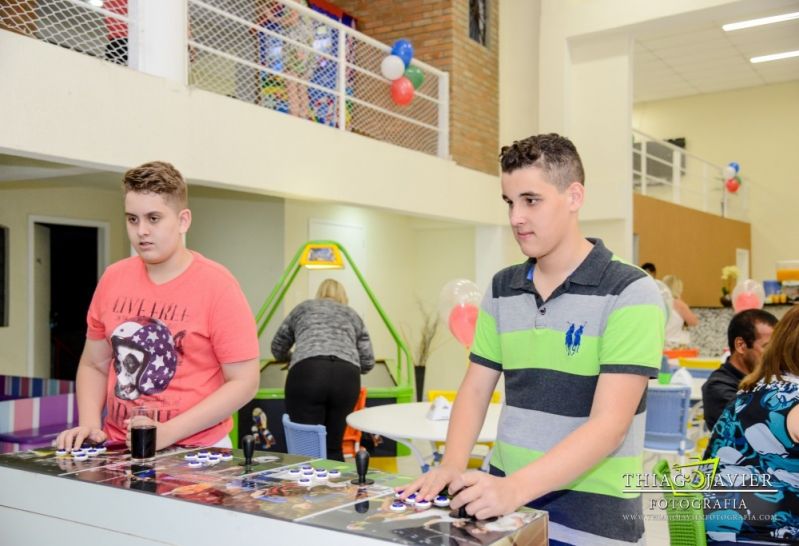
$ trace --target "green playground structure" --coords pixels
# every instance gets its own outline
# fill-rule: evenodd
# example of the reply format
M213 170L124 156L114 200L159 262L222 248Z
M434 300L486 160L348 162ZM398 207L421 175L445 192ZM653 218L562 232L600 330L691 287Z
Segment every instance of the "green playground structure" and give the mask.
M366 406L413 402L414 369L409 350L346 249L339 242L326 240L315 240L302 244L255 316L260 338L280 306L288 290L302 267L309 266L308 254L314 251L332 249L326 256L335 255L337 250L341 255L333 267L341 268L346 260L377 311L396 346L396 360L383 359L377 361L374 369L368 374L361 376L362 384L367 390ZM248 433L256 436L256 449L286 452L281 416L285 412L284 389L288 363L263 359L261 367L261 383L255 398L234 415L234 427L230 434L235 447L240 445L241 438ZM408 453L407 449L385 438L379 445L368 446L373 455L391 456ZM361 443L368 443L368 439L364 438Z

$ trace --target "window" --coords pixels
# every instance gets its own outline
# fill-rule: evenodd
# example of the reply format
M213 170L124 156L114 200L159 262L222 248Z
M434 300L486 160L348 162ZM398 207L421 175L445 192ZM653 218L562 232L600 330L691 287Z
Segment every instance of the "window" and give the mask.
M487 44L487 4L488 0L469 0L469 37L485 47Z

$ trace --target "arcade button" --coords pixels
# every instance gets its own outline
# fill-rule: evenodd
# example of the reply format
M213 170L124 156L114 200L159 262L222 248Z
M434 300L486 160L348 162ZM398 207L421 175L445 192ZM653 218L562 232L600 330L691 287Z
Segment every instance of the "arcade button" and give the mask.
M396 501L391 504L390 509L391 511L396 512L402 512L406 510L406 505L401 501Z
M196 460L189 460L188 464L189 468L199 468L203 466L203 464L201 461L194 459Z
M422 499L419 500L415 502L415 509L421 511L421 510L425 510L431 507L432 503L429 501Z
M433 504L437 507L446 507L450 505L450 498L444 495L439 495L433 500Z
M223 453L221 456L221 460L227 462L227 461L231 461L233 459L233 455L229 453Z
M58 449L56 452L56 456L59 457L65 457L70 454L69 453L68 450L64 449Z
M410 495L405 499L405 503L412 506L416 504L417 495L414 493Z

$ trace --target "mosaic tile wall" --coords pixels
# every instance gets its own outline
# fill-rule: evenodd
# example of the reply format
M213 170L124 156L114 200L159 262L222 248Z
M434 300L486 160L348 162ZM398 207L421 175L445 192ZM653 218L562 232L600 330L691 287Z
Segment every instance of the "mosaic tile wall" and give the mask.
M715 357L721 355L727 345L726 333L729 322L733 315L733 310L729 308L707 308L697 307L692 309L699 318L699 324L695 327L689 329L692 345L699 348L701 356ZM791 305L768 305L764 309L780 318L790 309Z

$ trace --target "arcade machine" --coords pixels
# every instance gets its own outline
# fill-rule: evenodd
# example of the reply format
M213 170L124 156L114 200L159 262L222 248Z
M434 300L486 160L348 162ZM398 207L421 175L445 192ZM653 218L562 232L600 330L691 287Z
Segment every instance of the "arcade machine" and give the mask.
M374 369L368 374L361 376L362 384L367 390L366 406L411 402L413 397L414 371L409 351L346 249L336 241L310 241L298 249L294 257L256 315L259 337L263 333L281 304L289 288L302 268L313 269L340 269L345 267L345 261L352 270L377 311L396 346L396 359L378 359ZM231 436L234 446L241 446L241 438L251 433L256 439L256 450L263 451L287 452L282 424L282 415L285 411L284 389L287 373L287 362L262 361L260 387L254 399L234 415L234 425ZM364 437L361 443L368 445L372 455L391 456L408 454L407 448L385 438L376 439Z

